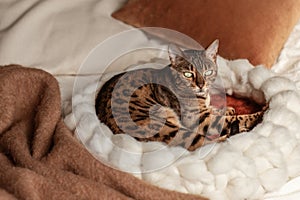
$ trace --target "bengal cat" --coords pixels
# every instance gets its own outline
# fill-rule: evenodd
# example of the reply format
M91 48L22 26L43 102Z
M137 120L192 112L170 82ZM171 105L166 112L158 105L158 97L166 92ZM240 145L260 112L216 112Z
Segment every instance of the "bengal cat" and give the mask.
M169 51L170 64L161 69L139 69L119 74L113 77L103 85L98 94L96 100L96 112L99 120L108 126L114 134L128 134L140 141L159 141L164 142L170 145L179 145L191 151L196 149L207 143L223 141L228 137L238 133L251 130L255 126L262 120L263 111L252 114L236 115L234 109L229 107L224 114L217 109L210 106L209 88L214 81L217 75L217 70L216 57L219 43L217 39L205 50L187 50L183 51L175 45L170 45Z

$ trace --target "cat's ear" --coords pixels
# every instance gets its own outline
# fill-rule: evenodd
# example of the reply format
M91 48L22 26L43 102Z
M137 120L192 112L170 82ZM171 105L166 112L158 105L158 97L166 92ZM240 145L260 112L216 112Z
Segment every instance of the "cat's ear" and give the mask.
M172 65L174 66L175 65L184 59L184 54L182 50L175 44L171 44L168 47L169 60L170 59Z
M219 44L219 40L217 39L208 46L210 47L207 47L206 51L205 49L206 55L207 57L215 62L216 60L218 50Z

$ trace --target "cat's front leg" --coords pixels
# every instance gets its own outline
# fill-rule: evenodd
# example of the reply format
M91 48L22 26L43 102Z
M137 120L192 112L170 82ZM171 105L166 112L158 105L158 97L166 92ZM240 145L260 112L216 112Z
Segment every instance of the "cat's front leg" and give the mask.
M227 135L227 137L229 137L236 134L244 132L247 132L253 129L256 125L262 121L264 113L264 111L261 111L251 114L236 115L230 116L225 116L225 122L223 130L221 135Z
M223 109L219 108L212 108L212 114L216 116L220 116L223 115L227 116L231 116L235 115L235 109L232 107L226 107L226 111L223 107Z

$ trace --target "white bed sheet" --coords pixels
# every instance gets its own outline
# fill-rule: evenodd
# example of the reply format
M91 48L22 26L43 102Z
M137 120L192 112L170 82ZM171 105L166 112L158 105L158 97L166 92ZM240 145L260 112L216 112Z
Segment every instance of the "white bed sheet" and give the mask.
M5 0L0 2L0 61L1 65L5 64L18 63L27 66L41 68L53 74L75 74L83 60L87 55L96 45L112 35L131 28L131 27L124 24L112 18L110 14L121 6L126 0L44 0Z
M46 0L42 1L36 0L6 0L0 2L0 65L15 63L31 67L41 68L51 73L56 76L60 84L63 100L63 105L66 105L65 112L70 112L69 102L71 98L74 80L74 76L70 74L76 74L80 65L92 48L109 37L115 34L133 28L110 17L112 12L122 6L125 0L71 0ZM294 80L299 90L300 86L300 24L298 24L286 44L277 62L272 69L275 72ZM287 182L281 189L276 192L267 194L264 198L273 199L300 199L300 177ZM166 180L166 185L169 184Z

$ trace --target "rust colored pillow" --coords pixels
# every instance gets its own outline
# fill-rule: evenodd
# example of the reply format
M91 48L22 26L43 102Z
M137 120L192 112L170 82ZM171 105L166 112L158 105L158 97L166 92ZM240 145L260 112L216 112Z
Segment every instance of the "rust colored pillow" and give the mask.
M224 105L223 98L224 98L223 96L213 95L211 97L211 104L215 107L222 108L225 106L232 107L235 109L235 113L239 115L254 113L259 111L262 110L263 105L260 105L249 99L236 98L232 96L226 95L226 105Z
M131 0L122 8L113 14L115 18L137 27L144 27L149 26L169 28L183 33L198 41L204 48L216 38L220 39L220 45L219 54L228 59L247 58L253 65L262 64L271 67L276 60L282 48L292 29L300 17L300 0Z

